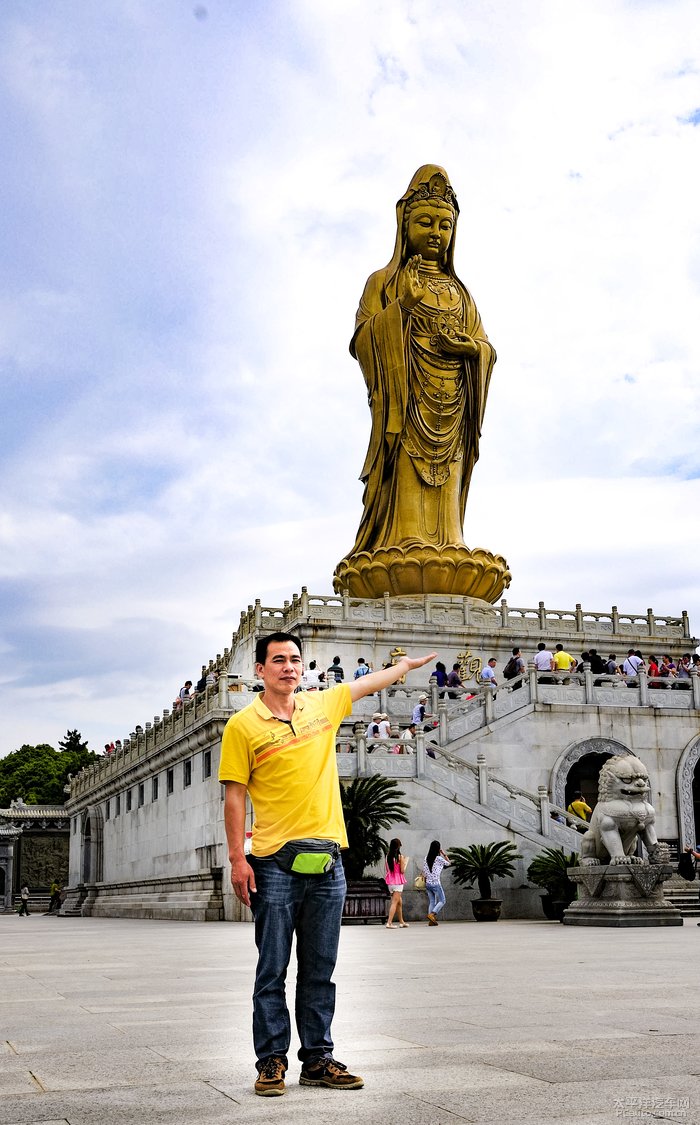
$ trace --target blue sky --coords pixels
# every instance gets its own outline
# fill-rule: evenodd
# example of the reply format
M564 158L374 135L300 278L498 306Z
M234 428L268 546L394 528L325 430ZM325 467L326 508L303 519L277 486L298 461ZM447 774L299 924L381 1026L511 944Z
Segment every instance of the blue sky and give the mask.
M700 632L698 374L700 63L695 2L523 0L494 3L315 0L246 4L224 0L68 0L52 4L8 0L0 8L0 224L4 249L0 263L0 657L0 756L25 742L56 741L77 726L96 749L167 707L183 681L228 644L241 612L256 597L276 605L306 584L313 593L330 593L332 569L354 541L361 510L360 470L370 429L362 377L347 348L364 279L391 257L395 203L422 162L444 164L461 201L455 260L499 352L467 512L465 540L506 554L514 574L509 603L595 610L688 612Z

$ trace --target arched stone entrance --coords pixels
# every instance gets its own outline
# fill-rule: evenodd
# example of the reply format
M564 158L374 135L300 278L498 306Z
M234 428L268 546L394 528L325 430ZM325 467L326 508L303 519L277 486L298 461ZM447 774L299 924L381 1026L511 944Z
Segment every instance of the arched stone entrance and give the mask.
M92 806L83 813L81 824L81 882L88 884L103 881L103 823L101 809L97 806Z
M560 755L553 767L550 777L550 790L552 802L559 807L566 808L567 782L572 769L586 757L598 758L600 765L605 758L618 755L629 755L633 753L627 747L613 739L598 737L592 737L572 744Z
M696 736L688 745L682 754L677 768L676 783L679 845L680 849L700 842L700 770L698 766L700 759L700 737Z

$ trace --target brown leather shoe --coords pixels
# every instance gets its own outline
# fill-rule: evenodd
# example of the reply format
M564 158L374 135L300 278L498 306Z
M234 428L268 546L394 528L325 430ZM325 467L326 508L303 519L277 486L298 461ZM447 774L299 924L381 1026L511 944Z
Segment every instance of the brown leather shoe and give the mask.
M303 1064L299 1081L301 1085L326 1087L332 1089L342 1089L349 1090L360 1089L365 1085L361 1077L349 1074L345 1065L332 1058L322 1058Z
M254 1085L255 1093L261 1096L282 1096L285 1092L285 1085L284 1078L286 1071L286 1067L282 1059L276 1056L271 1056L262 1063L259 1070L258 1077Z

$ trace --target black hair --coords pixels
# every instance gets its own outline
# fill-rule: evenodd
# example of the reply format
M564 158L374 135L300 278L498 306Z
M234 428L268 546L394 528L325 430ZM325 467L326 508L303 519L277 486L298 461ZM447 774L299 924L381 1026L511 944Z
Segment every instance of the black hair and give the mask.
M436 840L431 842L426 858L426 864L429 870L432 870L433 865L441 849L440 842Z
M255 651L255 662L259 664L264 664L266 660L268 649L270 643L280 643L291 642L295 644L301 656L302 648L299 638L289 633L279 631L257 639Z
M401 842L399 838L392 838L390 843L386 862L390 872L399 861Z
M544 642L539 642L537 648L538 646L538 651L546 650L546 646Z

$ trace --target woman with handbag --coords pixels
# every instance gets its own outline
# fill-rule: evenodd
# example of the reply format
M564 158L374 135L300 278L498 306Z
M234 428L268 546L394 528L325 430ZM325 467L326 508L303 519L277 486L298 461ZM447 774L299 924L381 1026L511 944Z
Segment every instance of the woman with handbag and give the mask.
M401 841L397 838L392 838L386 860L385 880L391 897L388 920L385 928L396 928L393 920L396 915L400 928L408 928L408 923L404 921L402 907L402 895L404 886L406 882L405 872L408 861L408 857L401 855Z
M450 861L442 849L439 841L434 840L431 844L422 868L428 894L428 920L429 926L438 926L437 915L444 907L446 900L445 892L441 884L441 875L443 868L450 865Z

